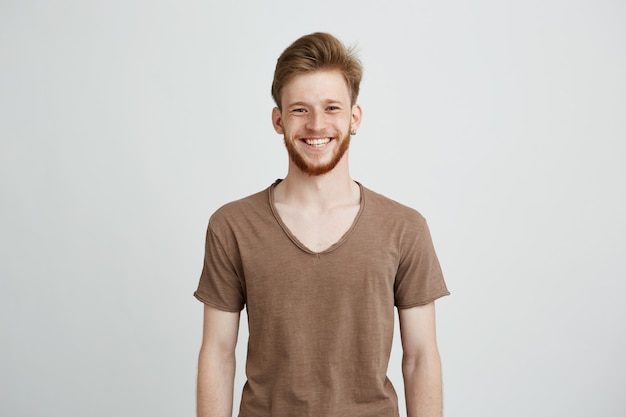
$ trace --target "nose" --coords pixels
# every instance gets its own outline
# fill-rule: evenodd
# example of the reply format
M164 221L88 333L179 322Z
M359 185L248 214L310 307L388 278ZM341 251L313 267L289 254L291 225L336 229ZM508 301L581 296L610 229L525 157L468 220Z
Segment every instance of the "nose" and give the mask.
M313 131L320 131L324 129L324 115L321 111L312 110L309 115L306 125L306 129Z

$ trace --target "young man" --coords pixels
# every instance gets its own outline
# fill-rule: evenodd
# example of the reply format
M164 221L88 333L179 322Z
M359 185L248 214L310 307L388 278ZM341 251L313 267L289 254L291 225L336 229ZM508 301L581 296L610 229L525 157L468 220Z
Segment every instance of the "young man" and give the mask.
M235 351L241 309L247 307L249 334L245 384L240 407L240 417L354 416L359 417L398 416L397 396L386 374L393 337L394 306L398 308L403 352L402 362L408 417L442 416L441 365L436 341L434 300L448 294L425 220L416 211L381 196L351 179L348 167L348 147L361 122L362 110L356 102L362 71L359 60L332 35L317 33L302 37L286 49L278 60L271 92L276 103L271 119L276 132L283 135L289 158L288 175L261 192L223 206L211 217L208 227L204 267L195 296L205 304L203 340L199 360L198 389L198 416L231 417L235 368Z

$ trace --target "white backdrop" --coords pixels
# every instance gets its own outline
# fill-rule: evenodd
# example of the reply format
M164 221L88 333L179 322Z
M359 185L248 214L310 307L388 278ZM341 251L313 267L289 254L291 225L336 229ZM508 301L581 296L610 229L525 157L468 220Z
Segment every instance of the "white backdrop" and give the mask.
M190 416L194 414L196 361L201 335L202 305L192 297L201 270L205 229L209 215L222 204L260 190L286 173L286 153L270 122L270 84L276 57L295 38L314 31L330 31L349 44L358 43L365 69L361 98L365 120L351 147L352 176L366 186L413 207L427 216L452 296L438 302L439 340L444 366L446 416L626 416L626 220L626 3L619 0L441 1L323 1L300 3L281 1L34 1L0 0L0 416ZM399 349L396 344L388 373L402 395ZM237 392L243 382L244 327L238 349Z

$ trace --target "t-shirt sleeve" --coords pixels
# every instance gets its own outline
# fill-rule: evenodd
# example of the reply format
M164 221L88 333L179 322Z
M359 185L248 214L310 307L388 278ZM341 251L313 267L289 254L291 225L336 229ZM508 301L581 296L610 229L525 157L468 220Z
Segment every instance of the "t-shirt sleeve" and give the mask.
M427 304L443 296L450 294L446 286L438 259L436 255L427 222L421 217L419 226L414 233L408 233L404 243L403 254L401 258L395 281L395 303L398 308L409 308Z
M207 230L204 263L198 287L194 294L197 299L206 304L221 310L233 312L238 312L242 310L245 302L245 298L241 279L238 270L236 257L228 250L237 245L229 245L219 239L210 224Z

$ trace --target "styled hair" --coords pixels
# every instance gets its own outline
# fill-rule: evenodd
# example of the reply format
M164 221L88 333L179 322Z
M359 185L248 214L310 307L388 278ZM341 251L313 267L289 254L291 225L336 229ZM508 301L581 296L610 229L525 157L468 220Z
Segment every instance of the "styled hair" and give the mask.
M348 48L333 36L327 33L316 32L302 37L293 42L280 56L277 61L271 90L272 96L278 108L282 110L281 103L281 93L284 86L296 75L321 70L337 70L341 72L347 84L350 93L352 105L356 103L362 76L362 66L353 47Z

